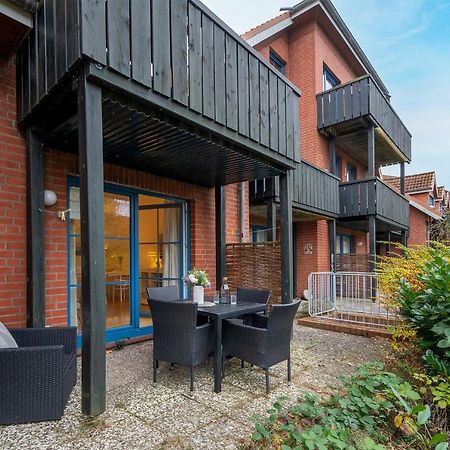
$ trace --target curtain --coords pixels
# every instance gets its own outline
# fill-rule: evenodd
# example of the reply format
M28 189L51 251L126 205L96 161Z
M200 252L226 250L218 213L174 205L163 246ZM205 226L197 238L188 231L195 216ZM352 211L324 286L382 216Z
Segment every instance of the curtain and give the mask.
M180 279L180 244L163 244L163 279L163 285L166 286L175 284L179 284L173 280L166 280L169 278ZM164 214L163 242L180 242L180 207L175 208L165 208Z

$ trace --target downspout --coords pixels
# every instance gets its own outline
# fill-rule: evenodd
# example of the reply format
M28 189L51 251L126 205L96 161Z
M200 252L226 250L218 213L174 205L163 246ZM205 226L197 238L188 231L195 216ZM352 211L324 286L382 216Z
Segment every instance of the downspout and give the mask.
M239 209L240 225L240 241L242 244L245 240L244 238L245 236L245 206L246 208L245 201L246 197L245 196L245 191L246 183L242 181L239 185L239 205L240 211Z

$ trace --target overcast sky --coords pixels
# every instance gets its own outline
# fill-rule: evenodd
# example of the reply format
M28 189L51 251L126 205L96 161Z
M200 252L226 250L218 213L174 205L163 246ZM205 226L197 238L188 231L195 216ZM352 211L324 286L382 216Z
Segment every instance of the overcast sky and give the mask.
M390 91L392 103L413 136L412 163L406 167L407 174L436 170L437 174L438 184L450 188L450 8L450 0L333 0L335 6ZM279 14L279 8L283 6L294 6L297 0L202 0L206 5L236 31L241 33ZM388 170L389 173L398 174L398 168Z

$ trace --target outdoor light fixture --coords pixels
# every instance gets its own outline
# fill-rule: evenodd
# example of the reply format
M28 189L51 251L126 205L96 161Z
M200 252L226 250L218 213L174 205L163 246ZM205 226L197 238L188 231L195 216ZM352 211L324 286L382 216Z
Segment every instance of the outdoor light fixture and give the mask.
M55 192L51 190L44 190L44 205L48 207L54 206L56 204L57 200L57 196Z

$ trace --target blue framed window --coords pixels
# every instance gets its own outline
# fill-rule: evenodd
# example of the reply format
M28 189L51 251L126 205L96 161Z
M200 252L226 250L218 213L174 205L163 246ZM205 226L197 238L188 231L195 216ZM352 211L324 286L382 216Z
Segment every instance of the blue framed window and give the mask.
M269 240L269 230L266 226L256 225L250 225L251 238L253 243L262 242L268 242Z
M435 205L435 201L434 197L430 194L428 197L428 202L429 206L434 207Z
M357 170L356 166L352 165L353 164L348 163L346 168L346 172L347 180L348 182L357 180Z
M333 174L340 178L341 176L341 167L342 161L341 157L337 156L336 155L335 164L335 168L336 172L337 173Z
M269 60L272 65L279 70L282 74L286 74L286 62L278 55L272 50L270 50L269 55Z
M324 65L323 72L323 90L325 91L331 89L336 86L340 84L339 80L328 67Z
M106 314L107 341L113 341L152 333L152 321L147 302L145 288L153 286L178 285L181 298L185 296L183 278L189 264L189 239L188 235L189 213L186 201L127 187L105 183L104 205ZM70 325L78 325L81 330L81 254L79 192L79 178L69 177L68 184L69 212L67 224L68 230L68 321Z
M335 250L337 255L352 254L354 251L354 241L353 236L347 234L337 233L336 236L336 246Z

